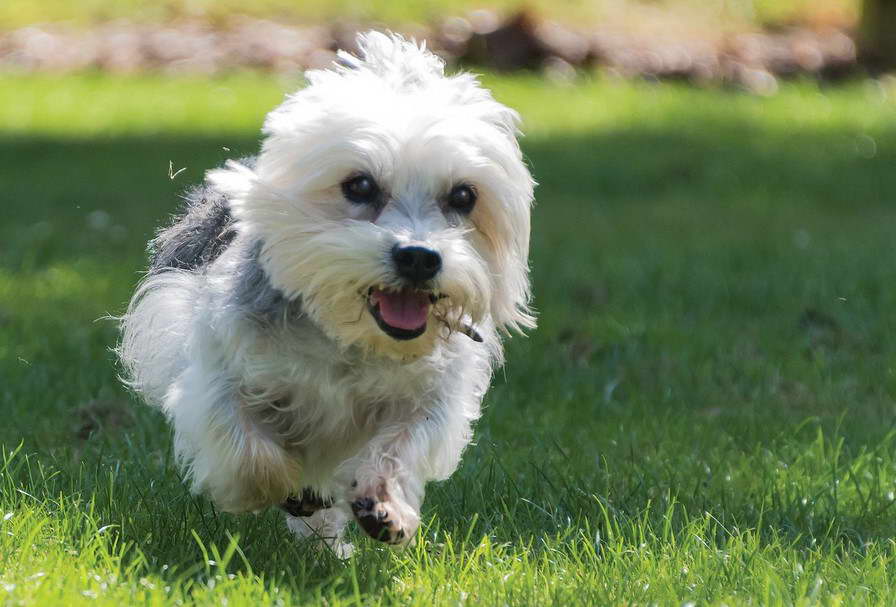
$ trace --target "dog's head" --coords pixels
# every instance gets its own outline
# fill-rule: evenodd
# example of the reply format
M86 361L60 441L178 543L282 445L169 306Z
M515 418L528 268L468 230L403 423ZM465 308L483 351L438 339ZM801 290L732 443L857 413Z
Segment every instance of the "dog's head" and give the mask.
M412 42L375 32L359 36L359 57L340 53L341 67L307 73L308 85L269 114L263 127L264 142L254 170L234 164L210 173L209 179L232 197L232 209L240 227L262 241L262 263L273 285L292 298L301 296L304 309L326 333L343 345L356 345L396 357L419 356L430 352L439 337L478 326L491 333L535 326L529 307L528 255L533 181L523 162L517 140L518 114L495 101L471 74L444 76L442 60Z

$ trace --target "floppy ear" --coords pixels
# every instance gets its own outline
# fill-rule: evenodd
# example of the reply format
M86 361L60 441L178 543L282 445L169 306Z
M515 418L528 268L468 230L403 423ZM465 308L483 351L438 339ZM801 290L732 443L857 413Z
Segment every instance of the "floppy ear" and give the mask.
M502 134L502 144L494 148L492 157L503 175L505 186L496 194L498 198L493 219L498 225L492 227L492 245L495 250L495 286L491 306L491 313L496 326L506 334L513 332L522 333L524 329L536 327L536 320L531 305L531 290L529 278L529 254L531 219L531 208L533 203L535 182L525 164L517 138L520 134L518 127L520 119L516 112L494 101L489 104L492 111L486 115L486 120Z
M473 211L472 220L476 228L474 238L480 241L478 249L489 268L490 287L489 312L496 327L506 334L536 327L535 318L530 306L531 296L528 259L530 236L530 212L534 182L522 161L515 140L512 145L506 139L490 150L490 178L480 181L482 200Z
M526 196L512 193L516 200L504 201L508 217L504 229L509 229L510 233L505 235L505 246L496 251L494 286L491 303L491 314L496 326L506 334L513 332L521 333L526 329L534 328L536 324L535 314L531 307L531 291L528 260L529 250L530 216L531 195Z

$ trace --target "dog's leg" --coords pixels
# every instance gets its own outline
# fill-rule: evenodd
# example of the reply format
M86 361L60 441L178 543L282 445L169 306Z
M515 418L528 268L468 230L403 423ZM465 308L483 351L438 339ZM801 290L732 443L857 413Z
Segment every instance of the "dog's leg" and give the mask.
M321 545L322 544L331 550L337 558L344 559L350 557L353 551L353 546L342 539L345 526L352 516L345 507L345 502L318 510L309 516L293 516L287 512L285 517L288 528L301 539Z
M478 401L468 403L421 410L409 421L387 425L364 449L354 461L354 479L349 495L349 502L356 519L365 532L375 539L394 545L402 546L411 542L420 522L419 510L424 498L425 484L428 480L447 478L457 466L461 452L470 439L470 422L478 412Z
M175 429L175 449L178 459L185 468L194 492L206 492L220 509L231 512L253 511L284 502L297 487L300 476L299 464L271 437L244 413L235 382L201 361L193 361L172 387L165 398L164 407Z

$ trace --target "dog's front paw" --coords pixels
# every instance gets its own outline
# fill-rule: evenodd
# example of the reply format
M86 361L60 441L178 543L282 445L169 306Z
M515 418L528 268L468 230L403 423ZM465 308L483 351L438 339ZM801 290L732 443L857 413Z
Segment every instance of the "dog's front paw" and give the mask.
M356 519L365 532L374 539L393 545L405 545L410 542L419 524L419 518L409 506L392 499L381 499L374 495L364 495L352 501L351 507Z

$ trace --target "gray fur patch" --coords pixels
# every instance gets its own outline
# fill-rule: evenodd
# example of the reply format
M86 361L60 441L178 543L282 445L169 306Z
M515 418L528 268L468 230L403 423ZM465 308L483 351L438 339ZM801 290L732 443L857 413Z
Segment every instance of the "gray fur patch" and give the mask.
M184 270L194 270L204 267L216 259L232 241L236 234L233 228L233 220L225 196L206 186L199 186L190 190L185 197L185 209L170 226L160 230L148 246L150 257L150 273L157 273L171 269Z
M150 273L157 273L171 269L184 270L195 270L205 267L219 257L235 237L234 222L226 196L206 185L191 188L184 196L184 206L168 227L161 229L149 243ZM241 158L241 163L251 167L255 165L255 158Z
M272 286L267 275L260 262L261 242L248 243L245 254L241 255L236 267L236 280L233 290L233 303L240 307L248 317L265 324L273 324L280 320L287 320L293 313L302 311L300 301L290 301L279 290Z

